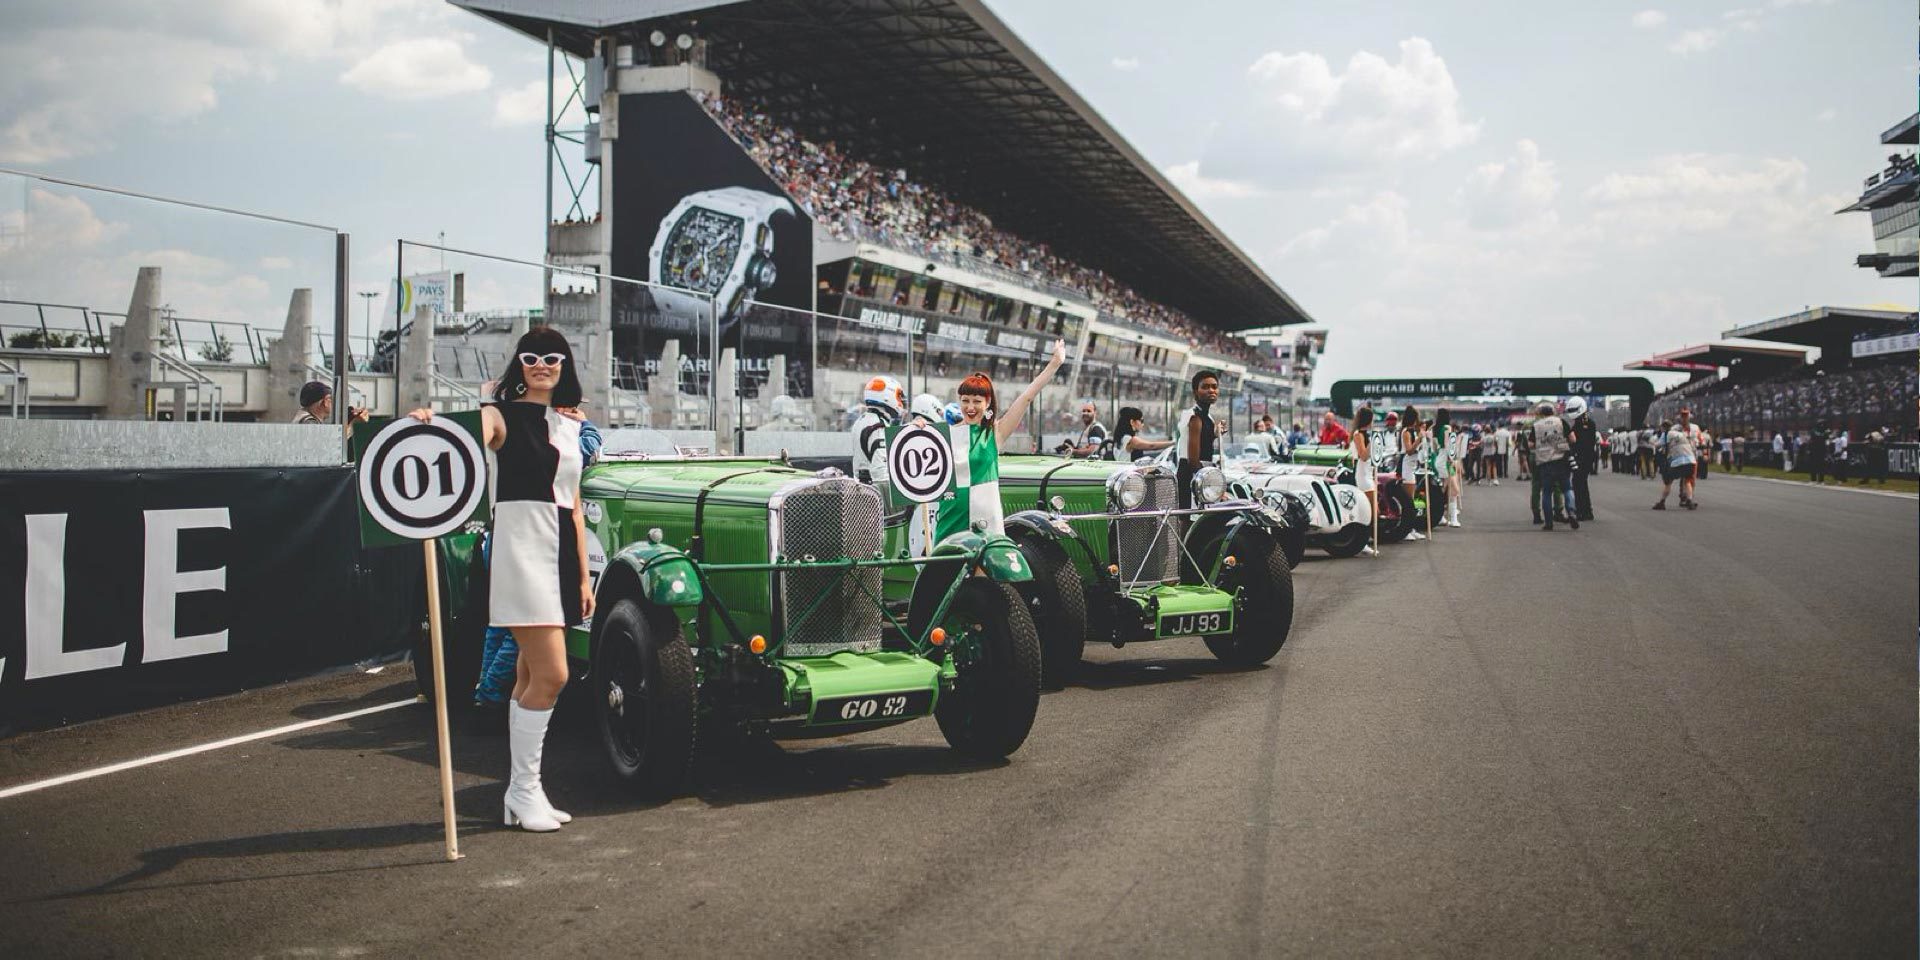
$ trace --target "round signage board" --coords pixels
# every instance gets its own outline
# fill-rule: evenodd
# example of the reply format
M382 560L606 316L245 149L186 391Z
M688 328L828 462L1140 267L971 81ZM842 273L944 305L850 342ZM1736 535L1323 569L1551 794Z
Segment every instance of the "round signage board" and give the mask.
M368 515L382 528L399 537L422 540L438 537L460 528L478 508L485 493L485 461L479 444L469 432L450 420L420 421L404 416L385 426L370 440L359 461L358 482L361 501Z
M890 441L887 453L888 480L902 499L917 503L926 503L939 499L946 494L952 482L954 468L952 447L947 437L925 425L913 424L900 429Z

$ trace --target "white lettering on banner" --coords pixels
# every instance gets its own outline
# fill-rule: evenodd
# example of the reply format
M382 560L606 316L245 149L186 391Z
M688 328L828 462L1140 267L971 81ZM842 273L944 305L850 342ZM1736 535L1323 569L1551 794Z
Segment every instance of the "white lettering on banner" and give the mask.
M998 338L998 345L1031 352L1039 350L1039 340L1033 337L1006 332L1002 332Z
M1362 384L1361 389L1362 394L1373 396L1449 396L1454 394L1456 385L1453 381L1430 381L1424 382L1372 383Z
M858 317L852 319L858 324L897 332L926 333L926 318L920 316L862 306Z
M213 633L183 637L177 636L175 618L177 598L182 593L226 590L226 566L184 572L178 569L179 532L190 529L231 529L228 508L220 507L145 511L146 531L143 594L143 663L225 652L228 648L228 632L225 628Z
M27 573L25 595L25 616L26 636L24 680L31 680L116 667L124 660L125 642L113 646L70 651L64 649L64 558L66 514L26 515Z
M1584 395L1593 393L1593 381L1589 380L1568 380L1566 383L1566 388L1565 392L1569 394Z

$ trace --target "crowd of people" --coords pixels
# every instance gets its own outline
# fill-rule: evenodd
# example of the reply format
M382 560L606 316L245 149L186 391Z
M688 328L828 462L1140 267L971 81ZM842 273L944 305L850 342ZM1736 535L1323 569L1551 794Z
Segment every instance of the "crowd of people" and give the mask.
M912 178L904 168L884 168L848 155L836 141L812 142L750 102L703 92L695 95L707 111L819 225L841 240L864 239L939 259L962 258L997 266L1039 281L1085 294L1104 314L1229 358L1270 365L1272 361L1246 342L1201 325L1182 312L1147 299L1103 271L1082 266L1055 253L1047 244L1026 239L995 227L988 215Z
M1821 419L1808 431L1740 431L1716 436L1712 430L1695 426L1699 478L1705 478L1715 463L1723 470L1738 473L1753 465L1784 471L1808 473L1814 482L1823 482L1830 477L1843 484L1851 477L1862 486L1874 482L1884 485L1889 475L1889 444L1897 442L1898 434L1892 427L1869 427L1853 430ZM1608 435L1612 472L1634 474L1645 479L1659 478L1666 470L1668 453L1662 439L1674 429L1676 420L1666 420L1642 430L1618 429ZM1678 415L1681 420L1689 419L1691 409L1683 406Z
M1672 420L1681 406L1692 408L1696 422L1728 435L1799 431L1804 433L1823 420L1836 427L1858 430L1898 422L1911 423L1920 397L1911 361L1857 366L1832 372L1809 367L1750 383L1735 383L1719 378L1707 378L1687 383L1657 398L1648 413L1651 420ZM1915 439L1915 430L1910 426L1895 438Z

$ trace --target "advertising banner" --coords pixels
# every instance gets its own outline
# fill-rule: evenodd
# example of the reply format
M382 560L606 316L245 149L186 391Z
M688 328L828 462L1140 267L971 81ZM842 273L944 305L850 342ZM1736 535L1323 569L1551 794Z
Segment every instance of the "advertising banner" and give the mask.
M25 727L49 725L245 689L404 649L420 616L422 563L419 550L360 551L353 470L346 467L0 473L0 724Z
M685 92L622 95L619 102L620 138L612 149L610 231L613 275L643 279L670 289L614 284L615 359L641 366L658 360L668 340L678 340L683 377L700 369L691 359L708 357L715 326L722 343L728 343L754 301L806 312L812 307L813 261L811 220L702 107ZM694 384L682 384L683 392L697 392Z

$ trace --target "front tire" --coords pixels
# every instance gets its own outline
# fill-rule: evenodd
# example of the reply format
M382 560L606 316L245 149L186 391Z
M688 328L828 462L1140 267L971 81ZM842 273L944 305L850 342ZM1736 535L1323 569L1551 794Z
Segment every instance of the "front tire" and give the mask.
M1307 550L1306 539L1306 530L1302 528L1289 528L1279 533L1278 540L1288 567L1297 567L1303 560Z
M947 653L958 660L958 674L953 689L943 693L935 710L936 721L950 746L960 754L979 759L1001 759L1016 751L1026 739L1038 710L1042 650L1033 622L1016 589L981 577L969 577L960 587L941 622L951 638L964 636L968 649L958 649L950 639ZM913 626L918 634L930 626L922 621L931 611L920 611Z
M1016 587L1026 603L1040 640L1042 686L1048 689L1060 689L1080 664L1087 633L1087 608L1083 581L1078 570L1060 546L1050 541L1028 539L1020 542L1021 551L1031 569L1033 579Z
M692 654L671 611L647 608L632 599L621 599L606 612L596 641L594 662L587 681L594 704L597 730L616 777L636 792L653 797L671 797L684 790L690 779L698 731L698 695Z
M1278 546L1269 538L1242 535L1232 541L1231 548L1239 563L1233 568L1221 567L1216 585L1225 590L1240 590L1246 601L1236 618L1234 633L1203 638L1206 646L1220 661L1236 667L1252 667L1269 661L1277 654L1289 636L1293 617L1293 589L1292 572Z
M1371 529L1365 524L1349 524L1338 533L1325 539L1322 544L1324 550L1331 556L1337 558L1350 558L1357 555L1368 545Z
M1412 497L1397 483L1380 485L1377 498L1379 505L1379 539L1382 544L1398 543L1406 538L1416 527L1418 517Z

